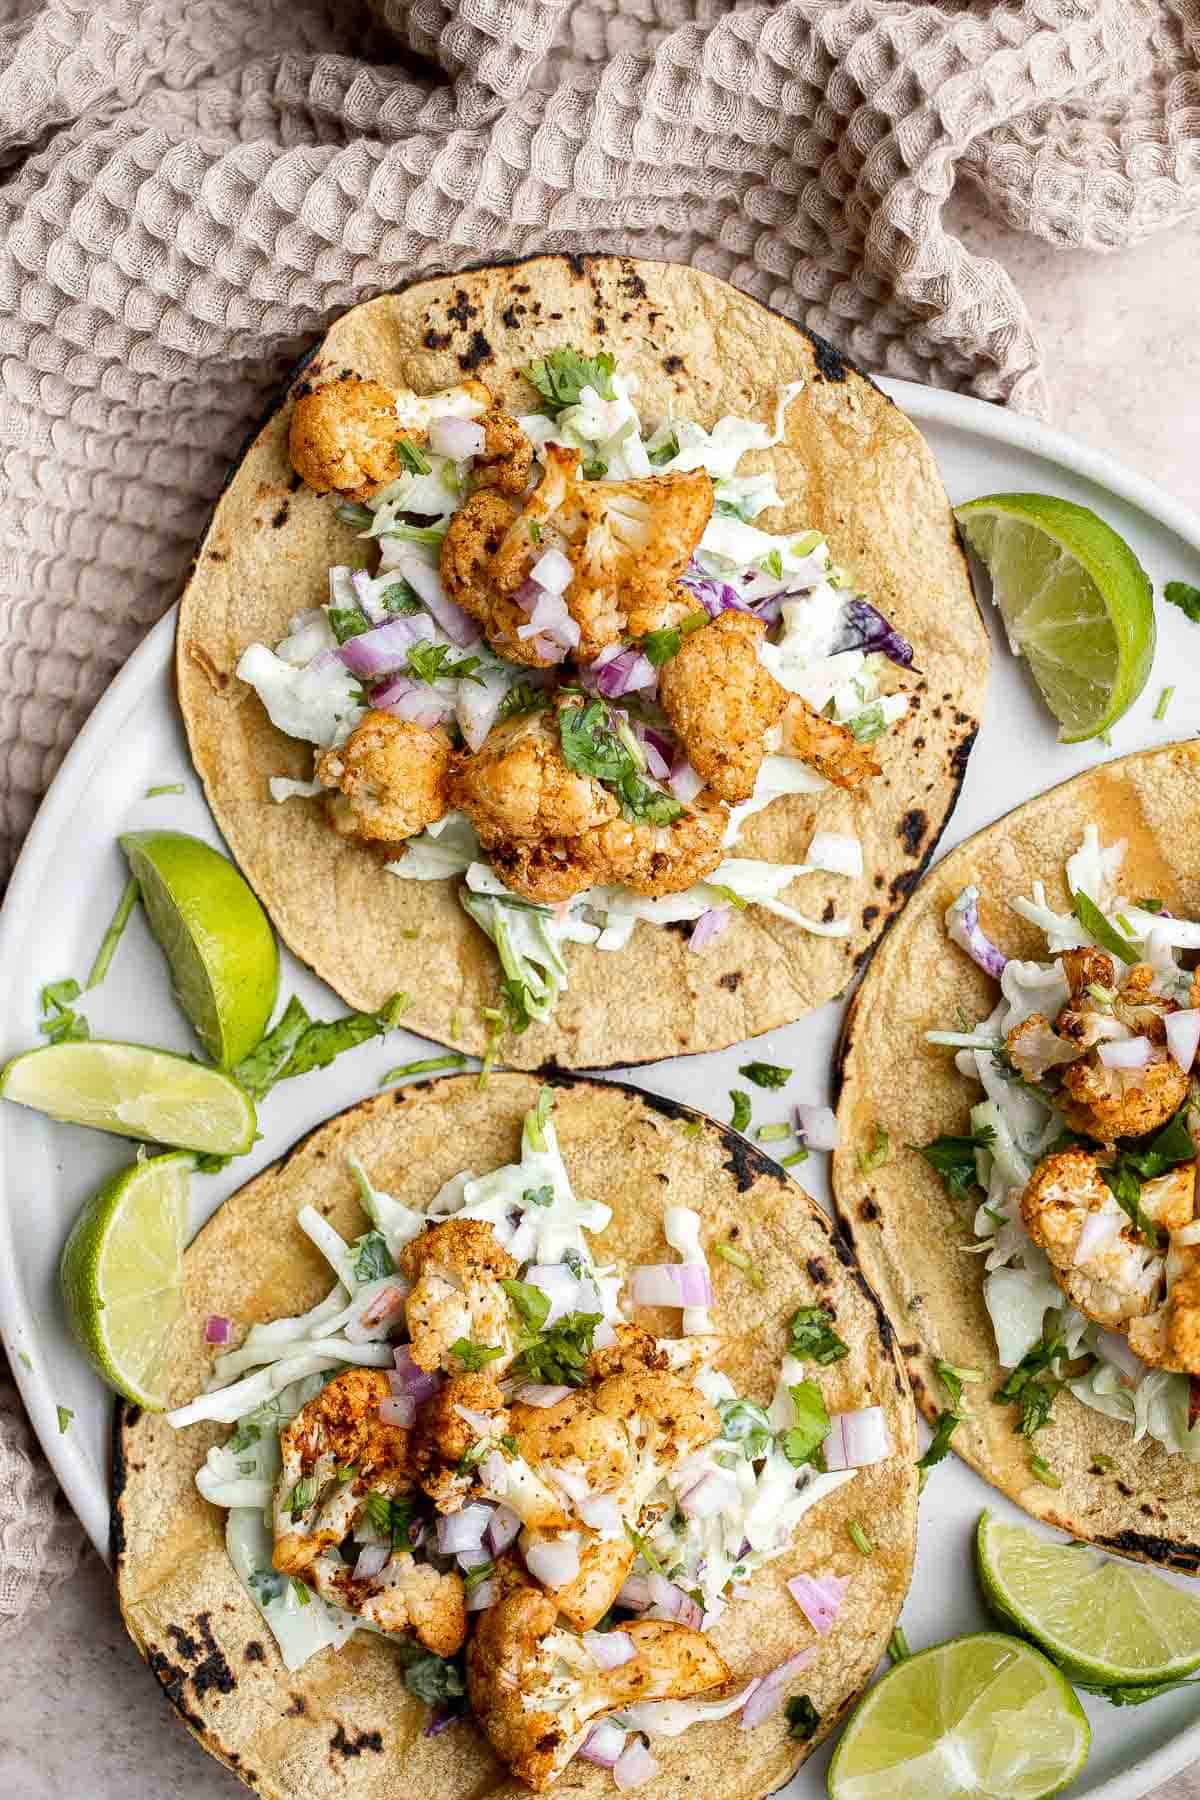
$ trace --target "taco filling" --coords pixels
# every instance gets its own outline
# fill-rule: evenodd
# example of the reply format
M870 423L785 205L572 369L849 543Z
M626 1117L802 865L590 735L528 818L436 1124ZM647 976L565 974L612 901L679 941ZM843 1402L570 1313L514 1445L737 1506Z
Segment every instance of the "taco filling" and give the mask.
M781 1707L788 1678L820 1652L852 1578L830 1571L788 1583L819 1644L734 1692L729 1664L707 1633L729 1608L746 1604L752 1573L791 1548L816 1502L894 1452L880 1405L829 1416L821 1391L821 1371L849 1354L829 1310L818 1305L796 1311L770 1406L745 1398L718 1368L724 1345L696 1211L669 1204L661 1225L674 1259L623 1272L596 1259L590 1239L610 1225L611 1208L575 1195L555 1136L550 1089L524 1118L519 1162L481 1175L457 1174L418 1212L375 1187L360 1161L350 1159L372 1230L348 1244L311 1204L296 1217L336 1277L329 1296L305 1315L252 1326L238 1348L216 1356L209 1390L167 1416L177 1429L208 1419L233 1427L195 1474L201 1496L227 1510L227 1555L291 1669L363 1632L384 1635L397 1649L397 1680L434 1710L431 1731L470 1710L503 1762L531 1788L546 1789L576 1755L614 1770L620 1787L638 1786L658 1769L643 1739L675 1736L694 1723L736 1715L750 1729ZM680 1335L656 1338L633 1316L647 1306L676 1312Z
M1200 1038L1200 976L1191 968L1200 945L1200 923L1168 915L1154 897L1127 900L1119 890L1125 843L1103 847L1094 824L1065 868L1074 910L1066 915L1051 910L1041 881L1012 906L1045 935L1049 955L1043 962L1006 959L981 929L977 889L966 887L945 915L950 940L999 981L1001 996L991 1014L971 1028L927 1033L932 1043L955 1047L958 1070L981 1083L986 1097L972 1108L970 1136L939 1138L922 1150L956 1195L979 1198L973 1226L987 1272L982 1286L1001 1364L1014 1372L997 1397L1018 1403L1027 1437L1047 1421L1055 1392L1066 1386L1085 1405L1124 1422L1192 1461L1200 1460L1200 1226L1196 1205L1196 1160L1200 1142L1200 1112L1192 1071Z
M513 417L474 379L425 397L350 374L299 395L291 422L290 453L295 472L368 540L376 571L331 567L328 604L296 615L281 643L248 645L237 666L279 730L315 745L312 781L271 778L274 799L322 806L330 831L371 848L398 880L461 880L460 901L499 952L507 1024L516 1030L549 1017L567 980L566 942L623 949L639 919L661 924L695 921L690 945L700 951L739 908L760 906L813 936L847 937L847 917L811 917L779 896L804 873L862 874L863 844L852 834L816 832L802 864L774 864L734 854L744 819L783 795L862 787L880 774L871 744L909 710L898 672L912 669L914 651L834 562L819 531L772 535L754 521L782 501L771 472L737 473L745 453L778 445L799 381L779 388L773 423L726 415L709 430L686 418L642 418L633 377L619 373L612 358L560 347L523 371L543 409Z

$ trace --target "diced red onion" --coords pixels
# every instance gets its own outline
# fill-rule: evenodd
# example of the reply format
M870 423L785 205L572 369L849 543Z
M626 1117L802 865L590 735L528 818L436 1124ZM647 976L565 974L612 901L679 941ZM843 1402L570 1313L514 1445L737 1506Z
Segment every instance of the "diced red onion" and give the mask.
M631 692L653 688L657 682L657 671L646 656L637 650L629 648L607 661L598 669L592 663L590 672L594 678L597 689L606 698L617 699Z
M639 1739L633 1738L622 1752L612 1769L613 1778L617 1787L623 1791L628 1791L643 1785L654 1778L659 1772L659 1764Z
M1136 1384L1147 1372L1147 1365L1138 1358L1123 1335L1102 1329L1096 1332L1097 1349L1104 1359L1116 1366L1127 1379Z
M493 1434L495 1422L488 1414L456 1404L454 1409L457 1415L480 1437L487 1437Z
M686 805L690 803L704 786L703 778L697 773L685 756L675 763L667 780L667 785L675 799Z
M645 757L648 774L656 780L666 781L670 775L671 765L647 731L635 727L635 733L641 744Z
M495 1508L485 1534L487 1545L494 1556L500 1555L517 1539L521 1529L521 1519L508 1505L500 1504Z
M618 1340L615 1328L609 1320L602 1318L595 1328L593 1339L593 1348L602 1349L613 1347Z
M354 1568L352 1577L354 1581L372 1580L381 1573L390 1559L391 1549L389 1545L368 1544L361 1550Z
M568 1313L579 1309L579 1279L564 1262L549 1265L533 1264L527 1270L523 1278L526 1283L539 1289L550 1300L550 1309L545 1323L551 1326Z
M476 1551L482 1548L485 1533L490 1523L492 1509L484 1504L472 1503L453 1514L440 1516L437 1522L437 1548L442 1555L458 1555L463 1552Z
M1166 1015L1165 1026L1167 1041L1172 1057L1184 1072L1190 1072L1195 1062L1200 1043L1200 1009L1188 1008Z
M784 1699L784 1691L789 1681L812 1661L816 1650L809 1648L790 1658L765 1677L744 1705L740 1724L743 1730L754 1729L780 1708Z
M949 938L966 952L983 971L998 980L1003 974L1008 959L987 937L979 923L977 890L967 887L946 913L946 927Z
M600 1668L609 1669L621 1666L634 1658L637 1653L633 1640L625 1633L619 1630L605 1631L587 1631L582 1634L582 1642L588 1647Z
M731 907L715 907L707 910L698 918L688 939L688 949L693 952L701 952L726 928L730 921L732 911Z
M814 833L804 859L812 867L854 878L863 875L864 863L862 842L857 836L820 830Z
M844 1598L850 1579L831 1574L816 1577L806 1574L800 1574L788 1580L787 1588L810 1624L822 1636L828 1635Z
M554 1591L568 1585L578 1577L580 1562L578 1546L572 1539L551 1539L531 1545L524 1553L526 1564L531 1574L543 1585Z
M455 709L450 695L436 690L428 684L403 675L396 675L370 697L372 706L428 730L432 730L447 719Z
M232 1327L230 1319L217 1315L210 1315L206 1322L205 1331L205 1342L214 1345L224 1345L230 1341Z
M547 1409L556 1405L572 1391L566 1386L527 1383L519 1385L515 1390L512 1398L522 1404L542 1409Z
M568 647L547 634L539 634L533 641L533 646L539 657L543 662L552 664L561 662L565 659Z
M569 585L575 572L571 562L561 550L552 547L543 552L531 569L529 579L549 594L561 596Z
M464 681L459 684L456 708L457 718L468 748L475 753L480 749L496 720L507 690L503 679L485 677L482 682Z
M739 1493L736 1482L725 1471L711 1468L695 1485L677 1498L679 1507L686 1517L703 1520L714 1516L736 1505Z
M396 1373L395 1377L390 1377L394 1393L404 1392L411 1396L418 1405L432 1397L442 1385L444 1378L440 1372L424 1370L414 1362L409 1344L403 1344L396 1347L394 1358Z
M610 1720L604 1720L593 1729L577 1753L583 1759L605 1768L613 1769L624 1748L627 1736L627 1732Z
M350 582L359 605L364 614L371 623L378 625L387 621L390 616L385 605L375 597L373 580L364 570L352 570L350 574ZM336 605L338 600L331 594L331 602ZM331 590L333 572L331 569Z
M800 1104L795 1108L800 1134L806 1147L818 1151L831 1151L839 1146L840 1140L840 1131L836 1117L830 1107L811 1104Z
M826 1467L829 1472L871 1466L884 1460L893 1453L883 1409L877 1405L832 1415L830 1431L823 1444Z
M1140 1069L1146 1067L1152 1055L1152 1045L1149 1037L1139 1036L1125 1040L1101 1043L1098 1047L1098 1056L1103 1065L1112 1069Z
M676 1620L695 1629L700 1629L703 1616L702 1610L693 1599L674 1583L658 1573L652 1573L647 1579L652 1602L664 1617Z
M381 1401L378 1408L380 1420L386 1424L407 1429L415 1423L417 1405L410 1395L401 1395L387 1398Z
M1126 1221L1123 1214L1118 1211L1090 1212L1084 1222L1072 1261L1074 1266L1079 1267L1105 1248L1116 1238Z
M677 1263L661 1265L644 1265L634 1269L630 1278L629 1289L632 1303L637 1306L704 1307L714 1305L714 1294L707 1270L695 1264Z
M548 638L557 645L567 649L574 649L580 641L581 632L579 624L571 615L561 595L541 589L528 622L518 628L517 637L522 640Z
M367 679L387 674L403 667L407 662L409 650L418 643L431 640L434 634L431 621L423 613L389 618L387 622L350 638L338 648L337 655L343 665L353 673Z
M615 1597L615 1604L627 1610L640 1612L646 1610L653 1602L648 1578L644 1576L629 1575Z
M592 1529L601 1532L612 1533L619 1532L622 1522L621 1510L616 1500L611 1496L603 1494L590 1496L578 1503L577 1510L580 1520Z
M438 571L422 558L410 553L402 553L395 558L395 570L408 582L453 643L460 647L473 643L479 635L475 622L445 593Z
M491 1551L481 1543L478 1547L464 1550L458 1553L456 1559L460 1568L465 1572L486 1566L493 1560Z
M479 1612L494 1606L499 1596L499 1584L492 1578L479 1583L466 1595L465 1610L469 1613Z
M433 1714L423 1733L423 1737L430 1738L438 1736L459 1721L465 1715L451 1711L447 1708L438 1708Z
M502 1493L507 1490L508 1480L508 1464L503 1454L499 1450L489 1453L480 1466L480 1475L482 1484L486 1490L497 1493Z
M485 430L481 424L452 415L437 415L430 419L428 433L430 448L437 454L459 461L482 454L485 444Z

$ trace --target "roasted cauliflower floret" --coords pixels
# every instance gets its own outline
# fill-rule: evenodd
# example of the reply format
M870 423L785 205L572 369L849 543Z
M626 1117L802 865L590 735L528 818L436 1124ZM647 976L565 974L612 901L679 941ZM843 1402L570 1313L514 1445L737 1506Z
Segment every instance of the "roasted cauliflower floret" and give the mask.
M668 1369L670 1357L652 1334L636 1324L627 1323L616 1325L614 1343L594 1350L585 1365L585 1373L589 1382L598 1383L615 1374Z
M367 501L406 471L397 447L399 438L425 438L431 418L442 414L477 420L491 407L491 395L481 383L473 380L428 396L391 388L377 381L350 375L297 397L289 431L289 454L295 470L316 493L334 492L357 501Z
M502 1350L487 1366L494 1379L502 1375L515 1353L511 1331L509 1301L499 1281L516 1277L520 1265L499 1244L490 1225L480 1220L452 1218L424 1232L400 1250L398 1261L404 1275L413 1283L406 1305L412 1359L421 1369L459 1372L452 1345L461 1339Z
M712 873L724 856L723 841L728 819L724 808L700 796L669 825L636 824L619 817L587 833L578 843L579 853L592 864L592 883L620 883L649 898L681 892Z
M635 1656L615 1669L602 1670L582 1640L556 1627L556 1602L531 1589L515 1589L483 1614L467 1651L467 1681L473 1712L499 1758L535 1792L549 1788L599 1719L639 1700L691 1697L714 1689L730 1679L729 1667L703 1634L671 1621L638 1621L622 1627L635 1645Z
M1173 1117L1187 1099L1190 1078L1162 1048L1157 1048L1147 1066L1133 1070L1110 1069L1090 1057L1069 1064L1063 1071L1063 1094L1059 1104L1069 1128L1105 1142L1124 1137L1138 1137L1158 1130Z
M538 904L555 905L567 900L595 883L598 878L595 858L588 853L586 837L553 837L538 842L497 840L488 847L489 859L496 874L513 893Z
M1180 1245L1173 1241L1166 1260L1167 1293L1164 1303L1155 1313L1131 1323L1128 1334L1131 1347L1142 1360L1153 1366L1200 1377L1200 1245Z
M661 668L659 691L662 706L680 738L690 761L715 797L733 804L750 798L763 759L766 733L779 721L790 696L759 661L758 651L767 627L749 614L728 610L683 640L678 653Z
M505 494L521 495L528 484L533 456L533 446L515 418L500 408L493 408L479 421L485 433L484 449L474 460L474 476L479 488L492 487Z
M520 514L514 504L494 489L485 487L473 494L451 518L440 552L440 572L444 587L452 599L480 624L490 644L503 658L535 667L548 667L562 660L565 652L561 646L549 645L538 635L520 637L520 629L530 624L530 613L496 583L492 564Z
M412 1490L408 1431L384 1423L379 1416L379 1404L391 1394L384 1371L354 1367L335 1377L301 1409L280 1434L281 1470L274 1494L275 1568L286 1573L303 1572L322 1551L343 1541L367 1506L368 1496L375 1493L391 1498Z
M593 777L573 772L564 759L557 712L543 712L507 720L491 729L481 749L462 764L452 785L453 803L468 814L485 849L497 841L515 843L576 836L619 815L616 798Z
M1132 1320L1152 1312L1158 1302L1163 1274L1163 1257L1145 1243L1105 1182L1095 1154L1073 1148L1047 1157L1036 1169L1021 1198L1021 1215L1032 1238L1046 1253L1067 1296L1084 1314L1111 1329L1124 1330ZM1090 1241L1082 1240L1086 1226Z
M317 777L328 788L338 790L327 798L330 821L339 835L367 842L398 845L443 817L449 807L448 790L454 754L448 735L441 729L429 730L379 710L370 710L343 745L327 751L318 759Z
M851 791L880 773L880 767L869 747L856 741L849 727L820 715L798 696L790 696L783 714L783 743L785 751L801 759L833 785Z
M1007 1032L1006 1047L1010 1060L1019 1073L1027 1079L1036 1082L1051 1070L1077 1059L1084 1052L1078 1046L1059 1037L1043 1014L1033 1013Z
M443 1514L460 1510L473 1486L473 1471L460 1469L459 1465L482 1437L497 1441L509 1431L509 1416L504 1397L491 1374L483 1371L454 1375L421 1407L411 1435L411 1460L418 1482Z
M458 1571L442 1573L429 1564L418 1563L408 1552L393 1551L383 1569L376 1575L355 1580L354 1567L332 1551L319 1556L307 1573L318 1594L330 1603L356 1615L390 1635L412 1632L426 1649L443 1658L456 1654L466 1637L465 1589Z

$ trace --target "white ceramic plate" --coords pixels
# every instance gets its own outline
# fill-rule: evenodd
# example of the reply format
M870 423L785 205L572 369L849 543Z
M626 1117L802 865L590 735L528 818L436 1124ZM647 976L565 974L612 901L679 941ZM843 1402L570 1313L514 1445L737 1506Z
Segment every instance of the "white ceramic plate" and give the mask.
M83 979L126 877L116 833L153 824L176 827L219 841L191 768L171 685L172 617L161 622L110 688L70 753L34 823L0 919L0 1003L5 1055L38 1041L36 995L41 984L71 974ZM97 1548L107 1551L110 1400L73 1349L59 1306L55 1271L60 1246L78 1206L100 1181L129 1158L127 1143L0 1106L0 1326L23 1397L58 1476ZM1134 547L1159 589L1172 577L1200 584L1200 521L1152 486L1048 429L975 401L902 382L884 382L890 394L926 429L953 501L1003 489L1048 491L1095 506ZM999 632L985 722L944 849L1041 790L1100 760L1188 734L1200 713L1200 631L1172 608L1159 606L1159 657L1147 691L1114 733L1114 744L1061 747L1025 673L1005 650ZM902 1619L914 1648L985 1624L972 1569L970 1535L982 1505L1008 1506L952 1456L934 1474L923 1497L917 1573ZM373 1090L384 1070L425 1052L424 1041L399 1033L338 1059L331 1069L281 1086L263 1106L258 1149L222 1175L194 1180L195 1227L234 1189L319 1121ZM1088 1769L1070 1793L1101 1800L1133 1800L1200 1756L1194 1697L1185 1690L1140 1709L1119 1711L1086 1699L1095 1737ZM160 954L135 913L107 979L86 1008L94 1032L189 1049L188 1031L171 1000ZM797 1069L789 1099L826 1099L842 1007L833 1003L807 1020L757 1041L753 1052ZM637 1084L728 1116L726 1094L746 1053L737 1049L636 1070ZM332 1016L345 1009L323 985L285 954L282 993L298 992L314 1014ZM798 1800L823 1795L826 1754L807 1763L788 1792ZM804 1165L805 1184L827 1201L825 1158ZM1151 718L1164 683L1177 687L1166 721ZM148 786L183 781L184 795L146 799ZM783 1104L759 1094L756 1118L783 1117ZM75 1414L65 1435L58 1431L56 1407Z

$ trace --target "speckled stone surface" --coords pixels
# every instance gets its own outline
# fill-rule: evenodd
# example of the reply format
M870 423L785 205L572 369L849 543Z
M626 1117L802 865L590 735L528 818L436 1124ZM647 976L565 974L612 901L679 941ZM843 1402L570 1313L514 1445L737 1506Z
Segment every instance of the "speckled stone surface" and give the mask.
M1088 444L1104 449L1200 510L1200 333L1196 328L1200 267L1200 225L1162 236L1116 258L1052 250L981 218L965 204L955 204L953 222L973 250L1003 262L1028 298L1046 351L1053 423ZM0 1794L19 1800L232 1800L246 1790L199 1751L170 1711L125 1636L101 1561L90 1554L74 1581L61 1590L50 1613L36 1617L0 1658ZM1156 1790L1151 1800L1200 1800L1199 1770L1178 1777Z

